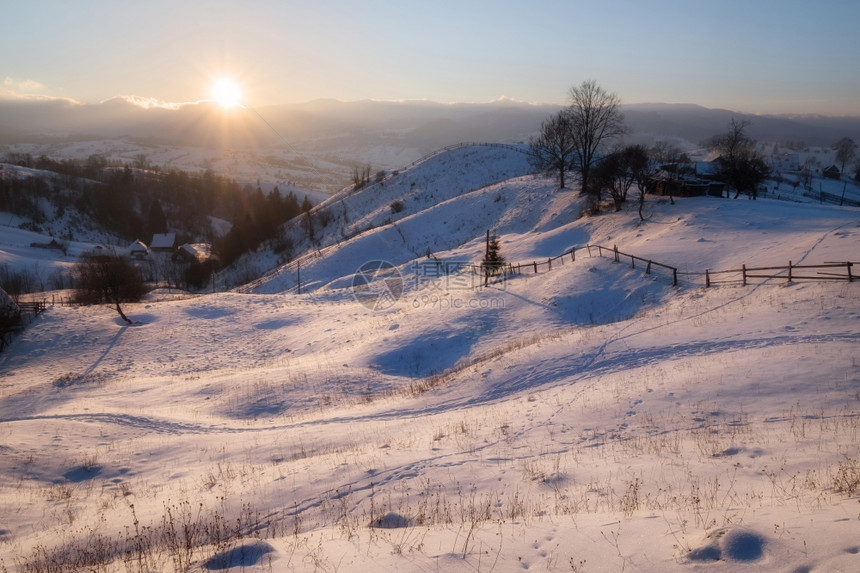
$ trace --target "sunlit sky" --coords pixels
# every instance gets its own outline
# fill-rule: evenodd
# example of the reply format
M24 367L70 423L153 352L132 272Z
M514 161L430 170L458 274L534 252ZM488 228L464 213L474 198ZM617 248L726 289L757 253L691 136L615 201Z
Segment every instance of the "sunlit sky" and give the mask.
M0 22L0 98L59 97L91 104L122 95L164 102L190 102L211 98L213 82L227 75L238 84L243 105L256 106L331 98L345 101L423 99L444 102L485 102L505 98L536 103L565 103L569 87L591 78L626 102L691 103L753 113L808 113L860 115L860 3L856 0L629 0L517 0L324 0L228 1L150 0L146 2L12 0L4 2Z

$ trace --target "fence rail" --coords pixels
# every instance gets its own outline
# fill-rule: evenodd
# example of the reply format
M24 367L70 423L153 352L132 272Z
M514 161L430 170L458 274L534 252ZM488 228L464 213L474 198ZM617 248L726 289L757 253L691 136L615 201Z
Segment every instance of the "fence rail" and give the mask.
M39 300L41 301L19 302L18 307L21 313L31 313L36 316L37 316L46 309L47 304L45 300Z
M567 259L575 263L577 252L585 251L592 257L596 251L598 256L611 256L617 263L624 259L630 259L631 268L637 268L637 261L646 274L651 274L662 268L670 274L673 286L678 284L678 272L676 268L668 265L619 251L616 246L609 248L604 246L587 244L583 247L573 247L556 256L538 259L529 262L507 263L495 268L488 269L483 264L469 263L447 263L439 260L429 263L424 263L425 273L427 264L436 269L431 274L435 276L450 276L451 274L466 273L487 278L497 276L506 277L533 274L538 274L553 270L553 265L562 267Z
M679 285L679 277L702 277L705 288L722 284L741 284L745 286L752 280L784 279L788 281L817 280L842 280L853 282L858 276L853 269L859 262L828 262L817 265L796 265L791 260L787 266L748 267L744 265L737 269L696 272L681 272L674 266L620 251L617 246L610 247L587 244L580 247L573 247L556 256L515 263L509 262L497 267L488 268L480 263L449 262L436 259L413 264L417 275L430 279L461 276L481 277L478 281L473 280L467 283L476 286L500 278L504 281L513 276L535 275L551 271L567 262L574 263L578 253L587 252L589 256L607 257L618 263L629 262L631 269L641 268L646 275L659 274L670 280L673 286ZM701 284L696 278L686 283Z
M703 272L679 272L676 267L620 251L617 246L609 247L587 244L584 248L591 257L596 250L598 256L611 258L616 262L630 261L631 268L642 268L649 275L660 270L667 272L671 277L673 287L679 283L679 275L704 277L705 288L720 284L741 284L746 286L751 279L762 280L783 279L787 282L809 280L838 280L852 282L860 277L853 269L859 262L846 261L830 262L814 265L795 264L791 261L785 266L748 267L744 264L738 269L712 271L708 269ZM562 265L568 256L572 262L576 260L576 248L574 247L555 257L529 263L507 264L504 272L511 274L538 274L545 267L547 271L552 270L553 261L560 261ZM483 272L481 265L467 265L474 273ZM733 278L719 278L733 275Z
M846 198L845 194L847 189L847 182L846 182L841 195L826 192L821 189L817 192L813 190L808 190L802 193L805 196L817 200L821 203L828 203L843 206L849 206L860 207L860 200L850 197Z
M14 336L24 330L24 328L46 309L46 301L21 302L17 303L18 311L17 315L0 323L0 352L2 352L11 341Z
M569 257L571 262L576 262L576 246L559 255L529 262L511 263L506 263L496 267L490 267L490 275L496 275L509 276L531 274L540 274L544 268L548 271L552 270L554 262L557 266L562 266ZM454 262L456 263L449 263L437 260L430 266L435 266L438 271L447 275L466 272L476 275L484 276L488 270L483 264Z
M605 250L614 258L615 262L621 262L621 258L629 258L631 263L631 268L636 268L636 261L645 265L645 274L651 274L653 268L656 267L664 269L671 272L672 276L672 282L673 286L677 286L678 282L678 268L658 262L622 252L618 250L617 246L609 248L598 245L586 245L591 255L591 249L597 249L599 256L603 257Z
M851 283L857 276L853 271L853 266L858 263L849 261L841 262L828 262L817 265L796 265L790 260L788 266L749 267L744 265L739 269L717 271L705 270L705 287L721 284L731 284L740 283L746 287L750 279L761 279L765 280L778 279L784 279L788 282L803 280L846 280ZM713 275L734 275L734 278L715 280ZM802 274L809 270L819 271L813 275ZM833 272L844 268L845 273ZM799 269L801 274L796 274Z

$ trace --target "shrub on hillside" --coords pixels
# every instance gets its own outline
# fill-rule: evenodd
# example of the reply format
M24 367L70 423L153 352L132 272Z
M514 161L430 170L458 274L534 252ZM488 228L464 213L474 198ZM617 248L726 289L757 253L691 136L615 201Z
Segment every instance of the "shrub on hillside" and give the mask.
M75 300L80 304L92 304L107 303L115 305L116 310L126 322L131 323L121 309L121 303L140 301L147 291L141 273L128 259L115 254L85 253L75 268L76 279Z

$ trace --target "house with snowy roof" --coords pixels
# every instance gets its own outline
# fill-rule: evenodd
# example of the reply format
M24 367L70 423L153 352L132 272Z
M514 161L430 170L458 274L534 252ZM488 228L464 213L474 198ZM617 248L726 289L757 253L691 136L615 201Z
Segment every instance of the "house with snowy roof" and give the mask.
M154 252L173 252L175 248L176 237L175 233L157 233L153 235L150 246L150 250Z
M196 262L201 263L208 261L212 256L212 246L207 243L185 243L179 247L174 255L174 260L182 261L188 263L192 263Z
M140 240L136 240L127 249L129 257L133 259L140 260L144 259L149 252L149 248Z

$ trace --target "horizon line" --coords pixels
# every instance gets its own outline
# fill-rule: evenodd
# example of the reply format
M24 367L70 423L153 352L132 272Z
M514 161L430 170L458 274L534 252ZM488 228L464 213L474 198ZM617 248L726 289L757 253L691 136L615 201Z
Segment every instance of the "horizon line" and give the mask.
M180 102L171 102L148 96L120 95L111 97L94 102L85 102L67 97L39 95L16 95L0 94L0 105L8 104L64 104L70 108L94 107L119 101L143 110L158 109L177 111L185 107L206 104L219 105L210 98ZM256 105L250 105L245 102L240 102L243 109L256 109L280 107L301 106L321 102L336 102L342 104L375 103L384 104L433 104L441 106L481 106L509 104L537 108L564 108L567 104L548 102L533 102L521 100L502 95L498 98L484 101L443 101L426 98L404 98L396 99L366 98L351 100L341 99L334 97L320 97L299 102L264 103ZM718 106L711 107L700 103L659 101L621 102L620 107L653 106L692 106L713 111L724 111L746 115L795 118L810 117L833 118L860 118L860 113L831 114L805 111L777 112L749 111Z

